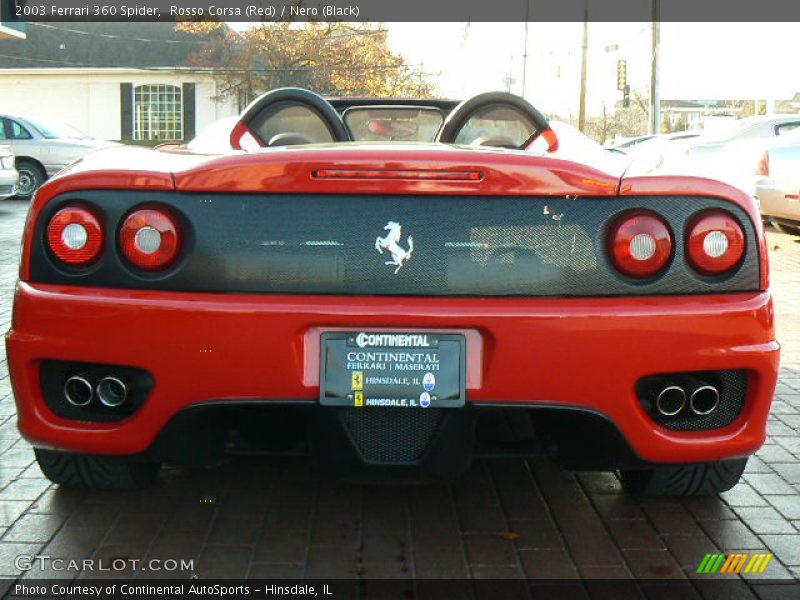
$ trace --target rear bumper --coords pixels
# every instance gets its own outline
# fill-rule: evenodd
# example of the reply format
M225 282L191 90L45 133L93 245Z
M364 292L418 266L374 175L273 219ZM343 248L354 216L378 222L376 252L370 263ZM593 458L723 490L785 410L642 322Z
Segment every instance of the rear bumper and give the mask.
M758 186L756 193L760 204L760 208L762 215L770 216L795 222L800 222L800 199L796 198L789 198L785 195L790 192L787 187L763 183ZM792 193L797 193L799 189L795 188Z
M0 199L2 199L13 196L16 191L16 186L18 182L18 174L16 170L8 170L0 169Z
M418 298L209 294L119 290L19 283L16 292L12 327L7 336L8 363L17 404L20 431L35 445L97 454L134 454L149 447L172 416L191 406L210 401L312 400L318 397L319 335L324 330L404 329L461 331L467 335L467 398L471 403L519 406L542 405L579 408L602 414L618 428L636 455L645 461L671 463L701 462L751 454L763 443L768 412L777 378L779 347L774 338L772 301L769 292L704 296L580 299ZM88 423L57 418L43 403L38 366L45 359L117 364L147 369L156 383L140 411L119 423ZM658 427L645 412L633 391L636 380L653 373L744 368L749 374L748 394L743 412L731 426L711 431L679 432Z

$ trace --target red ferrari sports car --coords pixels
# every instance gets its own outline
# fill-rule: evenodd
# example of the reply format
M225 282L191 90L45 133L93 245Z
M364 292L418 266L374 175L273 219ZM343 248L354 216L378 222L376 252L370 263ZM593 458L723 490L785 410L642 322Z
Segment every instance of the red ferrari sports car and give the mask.
M616 156L587 144L562 143L545 117L524 99L503 92L479 95L463 102L325 98L305 90L286 88L266 93L243 111L224 154L126 148L100 151L67 168L38 191L28 214L7 354L21 429L46 476L59 484L97 488L132 488L154 482L162 462L208 462L227 452L312 452L325 470L341 476L456 477L475 456L544 455L571 469L618 469L625 486L635 493L662 495L714 494L735 485L750 455L761 445L779 367L765 243L757 207L751 196L713 180L653 173L636 175Z

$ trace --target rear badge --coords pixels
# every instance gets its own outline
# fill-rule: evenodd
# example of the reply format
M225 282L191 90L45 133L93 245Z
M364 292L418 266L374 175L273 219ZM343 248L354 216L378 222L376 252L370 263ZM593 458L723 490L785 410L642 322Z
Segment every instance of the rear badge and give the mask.
M430 392L434 389L436 381L433 373L429 372L424 375L423 380L423 387L426 392Z
M409 261L414 248L413 238L410 234L407 239L408 248L406 250L400 245L402 236L402 229L401 224L393 221L389 221L384 228L388 232L385 237L377 237L375 243L375 248L379 253L383 254L384 249L389 251L392 256L392 260L384 262L387 265L396 266L394 273L395 274Z

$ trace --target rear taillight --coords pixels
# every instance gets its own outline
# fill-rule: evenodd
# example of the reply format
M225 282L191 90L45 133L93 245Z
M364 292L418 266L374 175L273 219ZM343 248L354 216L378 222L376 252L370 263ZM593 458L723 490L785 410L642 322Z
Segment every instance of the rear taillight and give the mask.
M177 258L180 248L180 237L178 225L175 220L167 211L156 208L143 208L136 211L127 216L121 227L119 237L122 254L136 268L151 271L165 269Z
M50 221L47 231L48 246L57 259L65 263L76 266L86 265L97 259L102 249L104 236L102 227L98 218L88 209L78 206L71 206L59 210Z
M627 215L617 222L612 230L610 241L610 252L615 267L624 274L632 277L643 278L651 277L659 273L668 263L672 254L673 243L671 234L667 226L660 218L648 213L637 213Z
M690 223L687 233L687 257L690 264L697 271L704 274L718 274L734 268L741 260L745 251L745 240L743 230L737 221L729 214L723 211L709 211L696 216Z
M769 176L769 153L765 152L757 164L755 174L761 176Z

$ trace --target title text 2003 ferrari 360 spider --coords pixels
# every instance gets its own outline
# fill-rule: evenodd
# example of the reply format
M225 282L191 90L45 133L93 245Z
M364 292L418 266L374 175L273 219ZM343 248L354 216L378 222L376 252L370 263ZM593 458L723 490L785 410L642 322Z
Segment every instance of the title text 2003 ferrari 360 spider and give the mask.
M626 172L616 157L599 149L562 147L547 120L524 99L504 93L483 94L462 102L324 98L303 89L282 89L267 93L242 112L224 155L125 148L105 150L75 164L41 187L30 209L7 349L21 432L33 444L43 473L60 484L105 488L134 487L155 481L163 461L203 462L228 451L312 451L324 469L342 476L456 477L478 455L545 455L572 469L619 469L625 487L636 493L671 495L711 494L733 487L751 454L762 444L778 366L765 244L756 204L748 195L713 180Z

